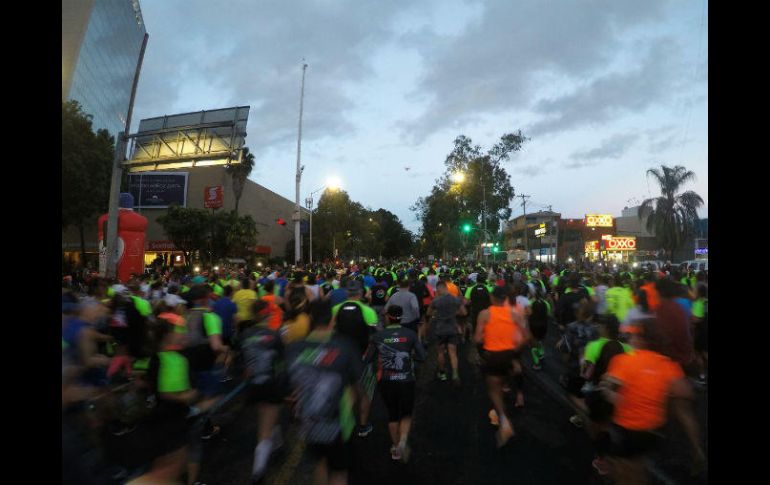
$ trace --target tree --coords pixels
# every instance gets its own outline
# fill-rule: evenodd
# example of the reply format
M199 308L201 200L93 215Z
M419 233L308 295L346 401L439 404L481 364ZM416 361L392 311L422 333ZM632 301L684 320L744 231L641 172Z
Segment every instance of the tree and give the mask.
M688 191L678 194L679 189L686 183L695 180L695 173L682 166L669 167L662 164L660 169L654 168L647 170L647 177L652 176L657 182L661 191L661 196L645 200L640 207L639 212L640 219L647 218L646 229L654 234L659 245L667 252L669 260L673 261L673 253L686 239L695 234L698 219L697 210L704 202L698 194L692 191Z
M445 171L428 196L419 198L412 208L422 223L422 238L426 240L421 247L433 254L457 253L470 247L486 237L483 232L485 224L490 238L500 230L502 220L507 220L511 214L510 203L515 194L509 176L502 163L510 159L511 153L518 151L527 139L520 132L504 134L497 143L483 154L481 146L474 145L470 138L460 134L455 140L453 149L445 160ZM451 179L454 173L463 173L464 181L459 183ZM473 229L469 232L464 232L460 228L467 224Z
M164 216L158 217L158 222L163 227L164 231L176 247L183 252L185 259L185 265L189 268L193 252L207 249L210 235L210 214L204 209L187 208L171 205Z
M413 234L405 228L398 217L394 214L384 209L379 209L371 213L375 232L374 231L376 242L372 245L379 250L378 254L374 254L371 256L380 256L388 259L392 259L410 255L413 248Z
M218 260L229 257L246 258L254 254L253 249L257 242L258 232L256 223L250 215L238 216L235 211L216 211L209 216L209 235L208 248L209 264L213 264Z
M233 191L235 198L235 213L238 214L239 202L241 197L247 180L255 165L254 155L250 152L248 147L243 147L242 158L241 163L231 164L227 165L226 172L231 176L232 180Z
M314 254L320 259L333 257L335 248L338 255L344 259L365 257L382 258L395 258L410 254L412 247L412 234L403 225L396 215L384 209L373 210L365 208L359 203L352 200L346 192L341 190L337 191L326 190L321 196L317 207L313 213L313 238Z
M96 132L93 131L91 115L84 113L80 105L74 100L62 104L62 231L73 224L79 229L81 246L81 265L85 260L85 247L84 228L87 223L96 224L96 217L107 210L108 204L114 152L114 139L107 130L101 129Z

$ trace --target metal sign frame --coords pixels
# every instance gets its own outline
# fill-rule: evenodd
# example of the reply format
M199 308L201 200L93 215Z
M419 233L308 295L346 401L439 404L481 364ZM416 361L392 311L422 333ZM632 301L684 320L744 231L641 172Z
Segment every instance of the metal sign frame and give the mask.
M248 121L249 106L238 107L181 114L141 120L138 132L129 136L129 151L131 158L123 163L123 167L130 173L202 166L227 165L241 162L246 133L246 125ZM188 121L198 119L195 124Z

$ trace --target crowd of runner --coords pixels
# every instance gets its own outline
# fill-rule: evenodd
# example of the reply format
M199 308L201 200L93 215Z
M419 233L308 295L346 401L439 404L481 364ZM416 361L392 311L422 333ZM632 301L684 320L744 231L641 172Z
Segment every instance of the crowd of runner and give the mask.
M410 261L352 265L328 263L294 268L223 269L193 274L158 269L123 282L109 281L92 274L64 276L62 290L63 483L174 483L199 484L202 444L218 434L217 411L235 387L256 409L258 425L251 476L254 484L260 482L283 440L281 413L288 413L316 462L315 483L345 484L351 463L351 436L365 438L374 430L368 416L373 399L381 399L387 409L391 459L407 463L410 459L410 429L416 391L416 369L435 345L437 379L459 388L458 348L466 344L478 352L478 362L489 397L489 416L500 448L516 435L506 403L524 407L524 366L539 373L548 359L561 359L567 368L560 381L579 412L570 418L571 424L586 429L595 446L595 471L620 483L645 483L645 457L661 445L669 408L681 423L691 447L694 467L702 467L706 461L692 407L696 388L706 386L708 363L708 275L667 267L657 272L593 265L443 263ZM111 438L140 434L142 447L117 452L106 445ZM117 474L104 463L117 461L140 471ZM558 335L556 346L545 344L549 331Z

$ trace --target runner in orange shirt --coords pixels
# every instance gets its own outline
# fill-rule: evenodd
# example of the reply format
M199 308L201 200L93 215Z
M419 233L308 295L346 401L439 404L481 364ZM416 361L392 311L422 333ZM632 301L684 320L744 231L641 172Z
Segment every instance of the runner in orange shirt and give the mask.
M525 331L514 320L510 305L506 304L509 289L502 287L495 287L491 295L491 306L480 312L477 318L477 325L474 339L477 344L482 344L482 372L485 376L486 385L489 396L493 404L495 413L490 413L490 417L494 419L495 414L500 426L496 438L499 447L505 444L514 434L513 426L505 411L503 399L503 385L505 380L510 374L519 356L521 347L526 339Z
M639 333L632 334L630 343L635 348L634 352L615 356L610 362L608 370L600 386L608 401L615 405L610 430L601 436L597 447L600 455L606 456L609 474L621 484L646 484L645 456L659 446L662 438L659 430L665 425L668 403L670 399L674 411L683 426L692 447L694 459L693 466L695 471L705 464L705 455L700 445L697 423L693 411L693 391L682 370L678 364L661 353L660 335L655 332L655 320L648 319L641 322ZM598 458L593 465L599 469L605 466Z

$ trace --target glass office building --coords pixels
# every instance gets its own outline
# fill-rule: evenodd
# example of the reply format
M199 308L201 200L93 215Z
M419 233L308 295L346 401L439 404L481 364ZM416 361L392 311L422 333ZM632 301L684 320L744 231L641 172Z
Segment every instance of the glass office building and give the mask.
M145 32L145 29L138 0L94 0L87 14L87 21L80 45L73 49L77 53L71 72L71 79L65 79L63 74L63 88L69 91L63 95L68 100L76 100L82 105L84 112L93 116L93 129L105 128L114 136L125 129L125 120L129 106L131 90ZM62 7L64 12L71 3L73 9L77 9L82 0L63 0ZM66 66L63 65L63 72L67 72ZM63 32L65 19L63 14Z

